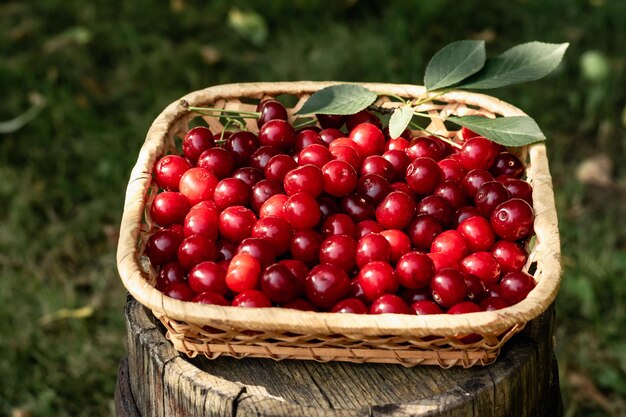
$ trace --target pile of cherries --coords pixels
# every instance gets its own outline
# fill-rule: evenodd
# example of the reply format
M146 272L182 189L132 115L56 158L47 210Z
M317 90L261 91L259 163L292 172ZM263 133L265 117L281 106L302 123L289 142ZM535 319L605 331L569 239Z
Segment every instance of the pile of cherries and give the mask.
M158 271L156 287L169 297L198 303L252 307L281 307L303 310L366 314L455 314L496 310L522 301L536 284L532 276L522 271L528 256L524 247L533 230L532 188L523 178L524 164L502 146L463 128L457 147L434 136L411 137L409 130L392 140L375 114L365 110L350 116L318 115L319 126L296 129L289 123L285 106L273 99L259 103L258 133L244 130L213 133L206 127L194 127L182 140L182 155L168 154L157 161L153 176L160 190L149 208L150 219L159 226L148 238L144 252Z

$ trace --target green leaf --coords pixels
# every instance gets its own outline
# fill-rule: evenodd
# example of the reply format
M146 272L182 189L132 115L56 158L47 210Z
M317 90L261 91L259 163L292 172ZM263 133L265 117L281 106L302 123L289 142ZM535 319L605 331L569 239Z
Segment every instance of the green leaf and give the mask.
M492 119L479 116L466 116L462 117L448 117L446 120L467 128L497 143L507 146L512 146L517 147L545 140L544 135L534 120L527 116L520 116L504 117Z
M555 44L536 42L531 42L513 47L495 58L488 59L482 69L459 85L458 88L473 89L490 89L535 80L542 78L552 72L560 63L569 43Z
M392 139L399 138L402 132L406 129L410 122L414 113L412 108L408 106L403 106L396 108L394 112L393 112L389 121L389 134Z
M300 115L317 114L351 115L356 113L366 108L373 103L377 98L377 94L361 86L349 84L340 84L324 88L316 92L306 101L301 109L296 114Z
M452 85L470 76L478 71L484 66L486 57L484 41L476 41L464 40L449 44L436 53L431 59L426 69L424 80L424 84L428 90L438 89Z

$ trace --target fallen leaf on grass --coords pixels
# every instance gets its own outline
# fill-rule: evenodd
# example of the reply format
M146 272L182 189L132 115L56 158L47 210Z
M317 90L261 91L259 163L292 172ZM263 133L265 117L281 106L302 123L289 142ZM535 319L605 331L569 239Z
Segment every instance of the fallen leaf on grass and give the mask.
M94 311L94 307L89 305L79 308L74 309L70 309L64 308L51 313L45 315L39 318L39 324L43 326L47 325L55 321L72 318L73 319L82 319L87 318L93 315Z
M614 184L611 176L613 165L612 161L608 155L604 154L599 154L586 159L579 164L576 170L576 178L584 184L591 184L605 187Z

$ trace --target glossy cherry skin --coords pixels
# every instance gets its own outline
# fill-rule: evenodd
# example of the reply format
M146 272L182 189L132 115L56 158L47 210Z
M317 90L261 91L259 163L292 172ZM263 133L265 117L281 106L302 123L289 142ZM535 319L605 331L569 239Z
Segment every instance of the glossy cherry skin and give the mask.
M529 236L533 230L534 214L532 207L525 201L521 199L512 199L497 206L491 215L490 221L496 235L504 239L512 241L522 239Z
M524 172L524 166L522 162L514 155L509 152L501 152L495 157L493 162L489 170L496 177L503 175L509 175L516 178L521 178Z
M195 163L199 157L205 150L214 146L214 138L212 132L207 127L201 126L193 128L187 132L182 142L183 153L187 159L195 164Z
M320 207L320 210L322 214L322 219L325 219L334 214L339 213L339 204L335 199L324 195L317 198L318 203Z
M264 174L266 179L276 181L282 182L286 174L297 167L298 165L292 157L288 155L284 154L279 154L270 158L266 165L264 169Z
M240 242L244 239L251 236L252 229L257 219L253 212L248 208L241 206L231 206L222 211L219 217L219 229L220 235L234 242Z
M361 165L360 171L360 175L362 176L370 174L376 174L381 176L389 181L395 178L396 174L393 166L390 162L380 155L371 155L364 159Z
M457 209L453 216L451 227L458 227L462 222L471 217L476 216L481 216L481 215L477 208L473 206L464 206L458 209Z
M259 134L259 140L262 146L274 146L284 150L288 150L294 147L296 134L294 129L286 120L275 119L266 122L260 129Z
M461 207L466 205L468 203L468 199L463 188L459 182L448 180L444 180L435 190L433 195L444 198L454 211Z
M409 238L406 234L399 230L393 229L388 229L379 233L389 242L391 249L391 261L395 264L403 255L411 250L411 242Z
M326 147L327 145L321 138L319 133L310 129L306 129L299 132L297 132L294 147L295 152L299 152L309 146L314 144L318 144Z
M411 310L401 297L394 295L390 294L386 294L381 296L374 301L370 307L370 314L412 314Z
M225 278L225 282L229 289L235 292L241 292L247 290L254 289L257 285L261 271L261 264L257 258L247 253L239 253L234 256L229 265Z
M481 216L472 216L465 220L464 220L458 225L457 229L469 246L471 252L480 252L489 250L493 245L495 241L495 235L490 223L488 220Z
M380 203L391 191L391 185L386 179L376 174L369 174L361 177L358 181L356 189L356 193L361 197L374 204Z
M321 211L317 202L312 196L303 192L302 192L291 195L285 203L283 210L283 214L285 218L294 229L309 229L317 225L321 217Z
M282 183L278 181L265 180L261 180L252 187L251 192L251 196L250 200L252 209L257 212L259 212L263 204L271 197L278 194L284 194L284 189Z
M399 150L403 151L408 148L409 144L410 134L408 139L404 137L401 135L400 137L396 138L392 138L386 141L385 151L395 150Z
M524 266L527 260L528 256L527 252L518 244L507 240L500 240L493 245L491 249L492 254L499 264L503 274L515 271L520 271Z
M317 308L314 306L308 301L303 299L298 298L286 303L281 305L282 308L287 308L302 311L317 311Z
M332 155L334 160L338 160L346 162L352 166L357 173L360 168L362 161L359 155L357 150L350 146L340 145L342 146L335 146L329 149Z
M401 294L402 298L406 301L408 305L412 305L414 302L428 300L432 301L432 295L429 287L425 287L420 289L404 289Z
M338 213L330 216L323 221L321 228L321 232L324 238L334 235L347 235L356 238L356 226L354 222L351 217L347 215L342 213Z
M177 155L166 155L158 160L155 166L155 181L159 187L171 191L178 191L180 179L185 172L191 168L189 162L182 157Z
M388 150L383 154L383 158L389 162L393 168L393 175L391 180L399 180L404 179L405 173L406 175L406 170L411 161L408 155L404 151L397 149L391 149L393 150Z
M510 194L502 184L496 181L489 181L480 186L474 198L475 206L484 217L489 217L495 208L500 204L506 201L510 198Z
M197 293L201 293L206 291L210 291L218 294L224 296L228 290L225 279L226 275L226 271L222 266L215 262L205 261L194 266L189 273L188 281L191 288Z
M407 155L412 159L425 157L426 158L430 158L436 161L441 160L445 155L445 149L441 146L439 141L431 137L419 137L412 140L409 146L406 150Z
M411 304L411 308L413 312L417 315L425 315L438 314L442 314L443 312L439 306L435 302L428 300L424 300L422 301L418 301Z
M342 197L353 191L357 184L357 174L353 167L347 162L338 160L334 160L325 164L322 169L323 179L323 189L326 193L336 197Z
M503 276L499 285L499 291L500 295L509 305L513 305L525 299L530 291L536 286L535 282L532 276L522 271L513 271L515 272L510 272Z
M228 138L224 145L224 149L231 151L234 155L236 166L240 167L249 165L252 154L259 148L259 139L255 134L249 131L245 131L241 130L234 133Z
M432 194L441 181L442 177L441 169L435 160L431 158L417 158L407 167L406 176L406 182L414 192L420 195L425 195Z
M489 169L493 163L496 156L499 152L499 148L494 143L483 137L478 136L470 139L465 142L459 152L460 156L459 161L465 170L478 169Z
M465 176L466 176L467 172L460 164L457 160L449 158L439 160L438 164L441 169L443 181L453 181L458 183L462 181Z
M285 259L278 262L287 267L292 274L303 284L309 272L309 268L302 262L294 259Z
M249 202L251 195L251 188L240 179L230 177L232 178L226 178L220 181L215 188L213 200L218 208L223 210L224 208L232 206L246 206Z
M494 177L488 171L480 169L476 169L468 172L461 182L461 184L468 198L473 199L475 196L480 186L485 183L494 180Z
M280 256L288 251L290 247L290 243L293 235L293 229L289 223L284 218L275 216L267 216L257 220L252 229L252 237L263 239L267 241L273 248L276 255Z
M289 197L284 194L275 194L268 198L262 205L259 211L259 218L270 216L284 217L284 205Z
M224 297L224 296L211 291L207 291L202 293L197 294L191 301L193 302L210 305L229 306L230 304Z
M177 261L172 261L167 263L161 267L157 276L156 284L156 288L161 291L162 291L168 286L173 283L178 282L180 283L185 281L185 271L180 265Z
M148 239L146 243L145 252L146 256L150 259L151 263L155 266L161 265L176 259L178 247L184 238L178 233L170 229L159 229L152 234Z
M455 230L446 230L436 237L431 244L431 252L436 253L441 253L447 255L452 261L459 262L469 253L469 248L467 243L460 233Z
M246 183L249 187L253 187L256 183L264 179L264 175L263 172L255 168L249 167L242 167L233 173L233 177L241 180Z
M349 297L358 299L364 303L369 303L369 301L365 295L365 294L358 279L358 277L351 279L350 286Z
M435 272L434 264L430 258L425 254L417 252L408 252L401 257L397 263L396 268L396 273L400 284L404 287L410 289L420 289L428 286Z
M350 132L353 129L361 124L367 123L372 124L379 129L382 129L382 124L380 120L376 115L372 113L367 110L362 110L354 114L346 117L346 126Z
M231 305L236 307L259 308L263 308L272 307L271 301L263 292L253 289L248 289L238 294L233 300Z
M448 226L451 223L454 212L453 208L450 205L445 198L435 195L425 196L417 205L416 210L417 215L429 215L436 219L440 223L444 226Z
M219 180L212 172L203 168L196 167L188 170L182 175L179 185L180 193L184 195L192 206L204 200L212 200L215 188Z
M229 241L224 239L220 239L217 243L217 248L218 252L217 259L220 261L230 261L237 251L238 245L234 242Z
M323 239L319 233L313 230L296 230L292 238L290 245L290 251L292 258L300 261L310 267L318 263L319 263L319 252Z
M444 253L427 253L427 256L432 260L436 273L444 269L451 268L458 269L458 261L450 257Z
M498 177L497 180L502 183L505 188L509 191L511 198L518 198L522 199L528 203L532 206L532 186L526 181L519 179L512 178L500 179L502 177Z
M480 136L480 135L476 133L465 127L462 127L461 131L460 132L461 138L465 141L466 141L474 137Z
M342 300L336 304L332 307L331 312L338 313L365 314L367 314L369 310L365 303L360 300L356 298L347 298Z
M279 101L272 99L268 99L260 102L257 107L256 111L259 112L259 116L257 120L257 126L262 127L266 123L271 120L277 119L286 121L288 118L287 112L285 108Z
M208 201L204 201L191 208L184 220L184 226L183 230L185 238L194 234L200 234L205 236L214 241L217 239L218 233L218 221L219 217L217 208L213 202Z
M282 153L281 149L274 146L262 146L257 149L254 152L250 157L250 166L263 172L264 172L265 167L271 158Z
M416 210L416 205L414 199L409 195L400 191L395 191L388 194L382 202L378 206L376 210L376 219L383 228L390 229L402 229L409 225L415 214Z
M345 134L341 131L335 128L323 128L319 133L320 138L322 142L328 145L334 140L345 136Z
M171 284L163 291L164 295L168 296L168 297L182 301L191 301L196 295L186 282L181 283L177 282Z
M217 258L217 249L215 243L208 238L202 235L192 235L192 236L185 238L180 245L177 252L178 260L181 266L186 270L190 270L199 263L205 261L215 261Z
M328 148L320 144L312 144L301 150L298 156L298 164L302 166L309 164L314 165L321 168L333 158L333 157Z
M455 269L449 268L440 271L435 274L431 282L431 287L433 300L442 306L448 308L463 301L466 295L467 289L465 282L461 273Z
M286 194L290 196L299 193L305 193L315 197L319 196L322 192L324 188L324 177L321 169L314 165L306 165L295 168L285 175L283 184Z
M219 179L230 177L235 170L235 157L232 152L220 147L216 147L205 150L198 159L197 164L198 167L204 168L210 171Z
M391 258L391 247L389 243L381 234L371 233L360 238L357 244L356 257L357 267L362 268L367 264L374 261L390 262Z
M443 226L434 217L427 215L419 215L410 223L407 229L407 233L415 249L422 251L429 251L435 238L443 232Z
M333 128L338 129L344 124L346 117L343 115L337 115L317 114L316 116L320 124L323 129L329 128Z
M347 272L349 272L355 267L356 263L355 259L357 243L352 237L345 235L333 235L325 239L321 244L319 258L321 263L333 265L341 268Z
M464 273L473 275L478 277L487 285L491 285L496 283L500 277L500 267L497 261L490 252L475 252L464 258L460 263L460 271Z
M332 307L347 295L350 289L350 281L346 272L342 269L335 266L325 264L321 264L314 267L310 272L305 282L305 293L308 299L317 307L326 309Z
M260 285L261 289L268 297L272 301L278 303L285 303L291 301L301 294L302 288L302 284L300 280L292 274L290 270L283 264L277 263L266 268L261 275L260 280Z
M368 201L361 197L355 194L350 194L342 199L340 203L341 211L346 214L350 216L355 222L360 222L366 220L372 219L374 216L374 208Z
M476 276L470 274L464 273L463 276L467 289L467 293L466 297L467 299L476 303L480 302L483 299L488 296L487 288L482 280Z
M359 239L368 234L373 233L379 233L384 230L382 226L377 222L373 220L365 220L360 222L356 226L356 237Z
M236 249L236 253L240 254L244 253L252 256L259 260L262 269L275 262L276 254L275 249L265 240L258 238L245 238Z
M367 123L363 123L354 127L350 132L349 137L354 143L361 157L367 157L371 155L380 155L384 152L385 146L385 139L381 130L373 124Z
M499 297L487 297L481 301L479 305L483 311L493 311L508 307L509 305L505 300Z
M452 315L461 314L465 314L470 313L481 312L482 310L479 305L478 305L473 302L467 301L463 301L451 307L447 312L449 314L454 314Z
M175 223L182 224L191 207L187 198L181 194L182 193L166 191L157 194L150 208L150 215L152 220L157 224L163 227L167 227Z

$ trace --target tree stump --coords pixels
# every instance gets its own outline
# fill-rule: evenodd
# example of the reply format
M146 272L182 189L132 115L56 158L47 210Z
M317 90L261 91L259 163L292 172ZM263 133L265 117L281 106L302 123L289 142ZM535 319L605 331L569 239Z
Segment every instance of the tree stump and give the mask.
M435 366L417 366L409 369L398 365L370 364L355 364L339 362L323 363L287 360L279 362L268 359L236 359L225 356L212 361L204 358L190 359L180 355L164 337L162 327L144 307L130 297L125 310L128 330L128 358L121 361L115 398L116 412L119 417L238 416L294 416L319 417L370 416L400 417L411 416L530 416L537 417L562 415L562 407L557 368L552 346L554 307L527 325L526 329L505 345L496 363L486 367L441 369Z

